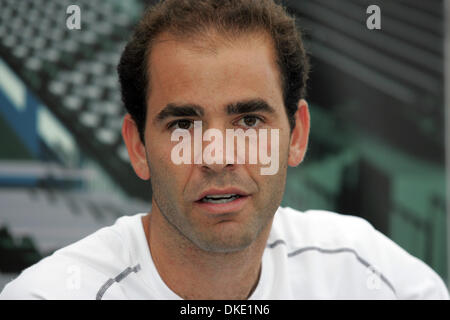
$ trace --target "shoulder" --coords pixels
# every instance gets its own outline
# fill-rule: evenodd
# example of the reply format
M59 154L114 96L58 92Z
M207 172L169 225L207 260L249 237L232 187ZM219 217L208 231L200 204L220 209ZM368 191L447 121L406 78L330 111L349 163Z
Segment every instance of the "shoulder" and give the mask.
M114 225L103 228L77 242L56 251L50 256L43 259L36 264L26 269L15 279L6 285L0 295L0 299L95 299L97 293L104 283L113 278L132 263L128 243L124 237L124 231L137 216L130 217L126 216L118 219Z
M277 234L291 245L295 247L307 244L326 245L352 245L356 240L359 244L362 239L367 239L362 236L374 230L370 223L363 219L355 216L338 214L333 212L322 210L311 210L303 212L287 207L280 207L275 216L273 228L275 234Z
M410 254L386 236L377 230L367 221L359 217L348 215L344 215L322 210L313 210L302 212L289 208L280 208L274 221L273 234L271 234L271 241L278 239L286 244L287 253L291 255L304 252L308 250L316 252L324 257L336 254L345 254L352 256L351 261L375 272L381 276L382 280L388 284L395 293L396 297L402 299L449 299L448 291L444 283L437 273L422 261Z

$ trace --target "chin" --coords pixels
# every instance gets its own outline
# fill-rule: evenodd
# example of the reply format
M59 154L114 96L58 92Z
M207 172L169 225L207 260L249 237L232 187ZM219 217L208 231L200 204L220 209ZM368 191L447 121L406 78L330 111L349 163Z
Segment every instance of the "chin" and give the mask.
M257 239L257 234L248 231L244 234L240 233L235 230L226 230L222 229L213 233L194 242L201 250L212 253L229 253L238 252L244 250L250 246Z
M213 243L208 243L199 248L209 253L223 253L221 254L228 253L233 253L242 251L249 247L251 243L245 244L241 244L235 245L237 244Z

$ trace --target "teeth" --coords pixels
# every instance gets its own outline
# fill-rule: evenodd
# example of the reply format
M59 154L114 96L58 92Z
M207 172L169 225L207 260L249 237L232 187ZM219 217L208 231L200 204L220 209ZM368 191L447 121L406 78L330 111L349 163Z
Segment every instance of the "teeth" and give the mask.
M231 195L223 195L217 196L219 195L213 195L205 197L202 200L202 202L205 202L218 204L227 203L235 200L241 196L234 194Z
M229 198L234 196L238 196L235 194L222 194L220 195L209 195L204 198L207 198L214 199Z

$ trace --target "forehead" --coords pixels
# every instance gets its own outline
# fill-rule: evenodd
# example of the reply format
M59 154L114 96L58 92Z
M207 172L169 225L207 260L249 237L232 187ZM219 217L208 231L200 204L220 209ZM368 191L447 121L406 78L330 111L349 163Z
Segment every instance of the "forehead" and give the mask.
M231 102L246 99L260 98L273 105L282 104L282 94L280 76L273 44L270 36L260 33L242 35L232 40L218 37L200 37L188 40L177 38L169 34L163 34L154 42L149 59L148 69L149 75L148 114L155 114L169 103L193 103L204 106L206 110L223 106Z

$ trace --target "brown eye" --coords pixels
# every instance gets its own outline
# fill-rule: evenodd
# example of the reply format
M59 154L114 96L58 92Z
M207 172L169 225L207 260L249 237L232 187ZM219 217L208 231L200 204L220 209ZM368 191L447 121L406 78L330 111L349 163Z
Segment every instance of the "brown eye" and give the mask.
M191 120L183 119L181 120L176 120L169 124L169 129L182 129L187 130L191 129L192 124L193 124Z
M259 118L260 117L248 115L250 116L245 116L239 120L239 124L245 127L255 127L260 123L258 122L263 121Z
M178 122L178 127L181 129L189 129L191 125L191 121L186 120L182 120Z

